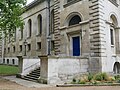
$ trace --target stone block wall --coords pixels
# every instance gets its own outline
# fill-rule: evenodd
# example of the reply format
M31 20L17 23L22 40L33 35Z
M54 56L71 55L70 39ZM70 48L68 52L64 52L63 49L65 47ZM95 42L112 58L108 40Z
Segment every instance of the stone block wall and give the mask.
M40 69L45 69L44 67L47 67L46 70L44 70L43 72L41 72L41 79L43 80L44 79L47 80L47 82L48 84L56 84L57 83L57 84L62 84L66 82L69 82L72 81L73 78L79 75L88 73L88 67L89 65L88 65L88 58L77 58L77 57L75 57L73 58L73 57L59 57L59 58L58 57L48 57L48 58L46 58L46 61L44 57L44 60L43 59L41 64L44 64L43 66L44 66L43 68ZM45 75L42 75L42 74L45 74L46 73L46 77L42 77L42 76L45 76ZM45 62L43 63L43 62ZM43 71L41 70L41 71Z

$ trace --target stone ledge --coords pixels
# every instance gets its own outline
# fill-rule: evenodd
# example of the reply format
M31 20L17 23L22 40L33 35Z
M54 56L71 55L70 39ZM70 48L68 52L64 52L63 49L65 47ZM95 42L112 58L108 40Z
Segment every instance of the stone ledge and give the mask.
M118 83L114 83L116 84L100 84L94 85L90 84L92 85L88 84L68 84L60 85L56 85L56 87L81 87L85 86L83 87L88 86L120 86L120 84Z

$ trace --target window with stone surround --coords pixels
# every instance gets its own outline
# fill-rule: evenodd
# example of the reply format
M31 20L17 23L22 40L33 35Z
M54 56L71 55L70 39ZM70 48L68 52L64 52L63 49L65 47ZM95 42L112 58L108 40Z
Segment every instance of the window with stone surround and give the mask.
M7 64L9 64L9 59L7 59Z
M41 42L37 42L37 50L41 50Z
M28 44L27 47L27 48L28 53L31 49L31 44Z
M14 66L15 62L15 59L12 59L12 63Z
M10 53L10 47L8 47L8 53Z
M23 38L23 28L22 28L18 31L20 31L20 38L18 39L22 40Z
M39 14L37 18L38 22L38 28L37 35L41 35L42 33L42 16Z
M30 18L28 21L28 37L31 37L32 33L32 20Z
M14 45L13 47L13 52L14 54L16 49Z
M20 52L22 52L22 45L20 45L19 48L20 48Z

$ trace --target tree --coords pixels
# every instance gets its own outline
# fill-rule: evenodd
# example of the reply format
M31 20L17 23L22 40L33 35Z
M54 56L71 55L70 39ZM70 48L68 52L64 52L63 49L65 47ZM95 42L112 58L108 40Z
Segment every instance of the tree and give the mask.
M0 0L0 32L3 32L6 37L9 33L9 35L13 35L14 31L15 33L16 28L23 28L24 23L21 17L22 12L23 14L24 8L23 8L26 4L26 0Z

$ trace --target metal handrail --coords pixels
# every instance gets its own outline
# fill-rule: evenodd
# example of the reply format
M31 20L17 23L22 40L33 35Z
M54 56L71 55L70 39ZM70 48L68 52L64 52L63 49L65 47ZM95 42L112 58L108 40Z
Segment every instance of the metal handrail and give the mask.
M38 62L34 64L33 64L30 66L24 69L24 71L25 71L38 63L40 63Z

